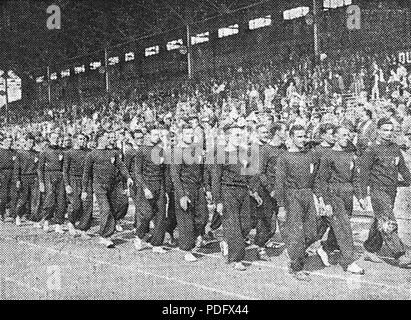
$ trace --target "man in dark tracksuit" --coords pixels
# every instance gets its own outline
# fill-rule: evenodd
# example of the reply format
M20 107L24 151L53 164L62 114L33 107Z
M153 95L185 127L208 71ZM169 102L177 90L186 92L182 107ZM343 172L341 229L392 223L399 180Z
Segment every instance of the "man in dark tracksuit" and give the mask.
M393 257L397 260L400 267L409 267L411 264L411 254L406 249L398 235L397 224L393 210L398 186L410 186L411 178L410 172L405 163L403 156L399 147L396 143L392 142L394 126L390 120L384 118L379 120L377 125L378 131L378 138L374 145L370 146L363 154L360 159L360 177L359 182L361 193L359 197L360 203L364 208L367 194L367 188L370 188L371 203L373 208L375 217L370 229L368 238L364 244L365 249L369 252L370 260L377 262L379 259L374 255L381 249L383 242L391 250ZM399 182L398 177L399 172L404 180ZM381 241L374 241L380 237Z
M171 246L175 246L176 242L174 238L174 232L177 226L176 212L175 201L175 188L172 181L171 172L171 168L173 159L173 155L177 142L174 135L166 142L168 142L164 149L164 155L166 167L165 170L165 187L167 207L167 214L166 218L167 222L166 231L169 235L168 244Z
M11 200L11 195L13 175L13 170L15 158L15 151L11 147L13 141L11 137L4 137L2 142L2 146L0 149L0 221L4 221L6 210L7 205Z
M43 208L44 213L43 217L44 223L43 228L47 233L49 230L49 220L53 218L54 223L56 224L55 231L58 233L64 233L62 226L64 222L64 218L66 206L66 202L64 185L63 174L62 174L64 154L63 150L58 145L59 136L56 132L52 132L49 137L50 145L40 153L39 158L38 175L40 192L45 193L45 196Z
M344 150L348 144L350 134L349 130L343 127L335 128L336 142L334 147L322 156L319 170L317 175L315 191L320 203L324 203L324 212L328 213L324 216L331 227L336 240L336 245L340 248L341 254L340 265L347 271L356 274L364 274L364 270L355 263L356 259L355 254L352 230L349 218L353 209L354 184L357 186L358 173L357 172L357 158L355 154ZM358 196L358 188L356 194Z
M182 130L182 144L174 149L174 158L170 168L172 181L174 186L175 192L177 226L179 231L179 248L186 252L184 259L189 262L198 261L191 251L196 247L196 239L200 239L201 242L208 216L206 200L203 185L204 166L203 163L202 148L197 145L193 145L193 129L187 126Z
M209 217L209 225L210 231L206 235L209 240L214 239L213 231L215 231L221 227L222 223L221 215L216 211L215 206L214 200L212 194L212 175L214 164L204 164L204 187L209 210L211 210L211 217Z
M144 138L142 130L135 130L132 134L134 141L132 144L129 144L124 152L124 162L130 176L134 178L134 172L135 158L137 151L141 146L143 142L143 138ZM134 202L135 210L134 223L133 225L135 230L137 228L139 215L139 207L137 197L137 184L134 184L130 189L130 196Z
M174 232L177 226L176 210L175 203L175 189L172 181L171 174L171 164L167 164L165 171L165 187L167 207L167 216L166 218L167 222L166 227L166 231L169 235L168 245L172 246L176 246L176 242L174 238Z
M115 208L114 207L116 219L116 231L120 232L124 231L121 225L121 220L125 217L128 211L129 203L129 198L127 192L127 188L125 179L122 175L118 169L117 175L118 179L117 182L120 188L124 189L122 193L117 200L118 201ZM123 148L118 148L117 143L116 132L109 132L107 138L108 143L106 148L109 149L116 150L119 154L121 161L124 162Z
M213 197L217 206L217 210L222 216L222 221L225 241L220 243L224 255L226 254L228 263L235 262L234 269L242 271L246 269L242 261L245 256L245 239L248 235L251 229L250 196L250 190L253 194L256 190L250 186L250 175L248 175L248 169L250 164L246 159L249 151L240 147L239 128L235 126L225 127L225 132L229 136L229 140L221 160L217 150L217 163L214 167L212 178Z
M78 133L80 134L75 135L75 144L71 150L65 151L63 167L63 178L68 199L71 204L71 209L68 213L69 226L69 233L73 236L77 235L77 229L80 231L81 236L88 238L86 232L91 226L93 207L93 192L90 183L88 186L86 201L81 200L82 186L82 178L84 169L85 159L90 150L85 148L87 141L84 134ZM78 222L77 228L76 224Z
M316 251L325 266L330 266L328 258L328 253L332 253L334 251L339 249L335 235L329 223L328 218L321 215L317 217L318 221L317 227L318 237L322 238L329 228L328 236L326 240L321 242L321 245ZM331 150L335 143L335 139L334 134L335 126L329 123L325 123L320 125L319 134L321 141L319 145L315 146L312 150L314 157L314 163L317 174L320 166L322 157L329 151ZM321 208L317 207L317 211ZM317 201L317 205L320 206L320 205ZM317 176L315 179L319 178Z
M165 180L165 172L166 168L163 149L160 143L160 131L154 128L150 128L150 145L144 145L139 149L135 158L135 171L134 175L138 189L138 198L140 218L140 224L137 229L137 234L134 243L136 250L141 250L147 247L152 247L153 252L160 253L167 252L161 247L163 243L167 226L166 209ZM146 242L149 231L150 223L154 219L154 229L149 243Z
M111 133L102 131L97 134L98 142L97 148L86 155L82 183L82 200L85 201L88 196L87 190L93 190L96 196L99 209L100 223L100 243L109 248L115 247L110 238L115 231L118 216L124 209L124 204L123 197L124 197L122 184L118 184L120 174L127 182L128 187L132 186L133 182L121 158L120 152L112 148L108 149Z
M260 158L259 171L255 178L257 179L258 189L257 191L262 200L262 204L257 207L257 226L256 230L255 243L259 248L258 255L261 260L269 261L270 259L266 252L265 248L267 243L274 235L276 231L276 219L278 208L275 193L275 179L276 163L280 154L285 151L284 140L285 142L286 125L282 123L275 123L271 129L272 140L268 143L263 142L260 146ZM259 133L263 132L265 128L268 135L268 131L265 126L259 127Z
M208 135L208 138L204 140L205 155L204 174L204 186L209 213L209 230L206 236L209 240L213 240L215 237L213 233L215 231L221 227L222 223L221 215L216 211L215 199L213 199L212 190L212 176L214 168L216 164L216 140L214 135Z
M25 144L24 149L17 152L14 164L13 176L19 196L16 205L15 213L16 215L16 225L21 225L21 219L26 213L30 214L29 219L35 223L35 227L40 228L39 222L41 219L40 197L37 172L39 159L39 153L33 149L35 141L34 135L28 134L25 138Z
M305 130L302 126L296 125L290 129L289 135L292 140L292 145L289 150L282 153L277 160L277 167L275 181L276 198L278 203L279 209L277 218L280 222L285 223L285 236L288 254L290 260L290 272L294 274L300 280L309 280L308 275L302 271L304 267L305 250L316 240L317 232L317 218L313 194L313 182L315 175L314 157L312 153L304 149L305 134Z

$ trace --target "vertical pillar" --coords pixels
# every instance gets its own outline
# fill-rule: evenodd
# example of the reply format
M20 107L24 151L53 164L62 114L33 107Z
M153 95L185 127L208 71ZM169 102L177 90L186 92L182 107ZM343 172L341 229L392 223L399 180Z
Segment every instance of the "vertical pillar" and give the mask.
M8 82L7 80L8 74L6 70L4 74L5 82L5 97L6 101L5 99L6 105L5 103L6 117L6 123L8 123L9 116L8 111Z
M186 27L187 37L187 58L188 74L188 78L191 79L192 79L192 66L193 68L192 61L192 54L191 35L191 29L189 24L188 23Z
M320 54L319 40L318 35L318 30L319 10L319 5L318 0L313 0L313 11L314 23L313 28L314 32L314 48L315 60L317 61L318 58Z
M48 89L48 101L50 105L51 103L51 85L50 72L50 68L48 65L47 69L47 73Z
M106 47L104 52L105 58L105 79L106 91L108 94L109 90L109 82L108 65L108 56L107 47Z

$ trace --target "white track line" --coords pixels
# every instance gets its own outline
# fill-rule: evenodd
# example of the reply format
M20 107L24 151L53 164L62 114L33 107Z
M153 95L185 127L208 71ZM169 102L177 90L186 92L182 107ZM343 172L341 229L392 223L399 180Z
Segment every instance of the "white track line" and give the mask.
M372 281L356 279L355 283L361 283L397 290L405 290L408 294L409 289L404 288L383 283ZM351 278L349 278L352 274L347 273L348 276L346 277L338 275L327 274L317 271L308 271L309 274L315 275L321 277L332 279L337 279L346 282ZM256 266L261 267L265 267L280 270L286 271L288 274L288 268L272 264L265 264L253 261L242 260L242 262ZM195 252L195 253L203 256L215 258L219 259L223 259L221 255L217 254L208 254L199 252ZM175 251L179 252L180 249L167 246L163 246L171 251ZM391 257L378 256L381 258L389 259L392 260L396 260ZM133 242L130 239L117 238L127 242ZM132 232L132 230L125 231L123 233ZM255 249L253 248L245 248L248 249Z
M173 282L194 287L200 289L224 295L229 296L243 300L257 300L257 298L244 295L208 286L167 276L157 274L147 271L133 267L129 267L91 258L78 255L62 250L58 250L51 248L34 244L30 242L17 240L18 244L23 244L27 246L45 250L52 253L62 254L67 256L76 258L80 260L84 260L88 262L93 262L97 263L101 265L106 265L117 268L139 273L147 276L162 279ZM9 241L17 241L11 238L2 238ZM144 265L136 265L139 267L144 267Z
M403 290L409 293L410 289L405 288L391 285L383 283L359 279L354 282L361 283L392 289L399 290ZM345 277L338 275L327 274L316 271L306 271L307 273L321 277L332 279L337 279L346 282L352 274L347 273L348 277ZM265 267L280 270L286 271L288 274L288 268L272 264L265 264L253 261L242 260L242 262L256 266L261 267ZM222 259L221 255L215 254L207 254L199 252L195 253L201 255L219 259ZM174 251L177 249L164 246Z
M410 289L405 288L378 282L359 279L355 279L355 283L361 283L381 287L387 288L395 290L403 290L409 293ZM351 279L352 274L347 273L347 277L342 276L338 275L327 274L317 271L306 271L310 274L325 278L341 280L341 281L346 282ZM272 264L265 264L253 261L242 260L242 262L256 266L261 267L271 268L273 269L282 270L288 273L288 268ZM223 259L221 255L217 254L208 254L199 252L195 252L195 253L206 257L210 257L219 259ZM178 248L175 248L163 245L163 247L168 249L171 251L181 252ZM119 238L115 238L131 243L133 240L129 239ZM385 258L394 260L393 258L380 256L381 258ZM132 232L132 229L127 231L123 231L123 233ZM245 248L248 249L255 249L253 248Z
M361 283L381 287L396 290L403 290L409 293L409 289L402 287L395 286L383 283L372 281L356 279L356 283ZM327 274L316 271L306 271L310 274L325 278L332 279L336 279L344 282L348 282L350 274L346 277L338 275ZM263 264L258 262L243 260L242 262L256 266L260 267L264 267L284 271L288 274L288 268L279 266L272 264ZM197 254L208 257L216 258L221 260L223 256L216 254L209 254L198 252L195 253ZM162 246L172 251L180 252L180 249L166 246ZM119 238L115 237L117 239L131 243L134 240L130 239ZM41 248L53 250L58 253L62 252L61 251L45 247ZM126 230L121 233L133 232L131 230ZM110 265L110 263L102 262L96 260L97 262ZM26 243L34 246L38 246L29 242L28 242ZM90 234L98 236L98 234L90 233ZM79 256L79 260L85 258ZM144 267L143 264L139 266ZM9 238L8 240L14 240ZM69 253L69 255L75 256L73 255ZM251 297L247 299L252 299Z
M14 283L19 286L29 289L35 292L43 295L47 295L48 294L44 291L35 287L31 286L28 284L21 282L10 277L4 276L0 276L0 277L4 279L5 281Z

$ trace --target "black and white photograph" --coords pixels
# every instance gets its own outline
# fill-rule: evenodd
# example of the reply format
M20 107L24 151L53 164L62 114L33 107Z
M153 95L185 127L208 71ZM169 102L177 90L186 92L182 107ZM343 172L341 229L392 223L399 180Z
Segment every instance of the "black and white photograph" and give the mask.
M203 318L232 316L242 320L260 309L250 301L411 300L411 0L43 0L0 1L0 300L119 300L155 302L150 308L153 318Z

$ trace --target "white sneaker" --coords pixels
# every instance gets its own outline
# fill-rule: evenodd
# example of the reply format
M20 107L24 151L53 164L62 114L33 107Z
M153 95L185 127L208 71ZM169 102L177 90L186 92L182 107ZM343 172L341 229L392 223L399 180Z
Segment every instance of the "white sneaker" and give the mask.
M33 225L34 228L37 229L41 229L42 227L40 223L39 222L35 222Z
M378 257L376 253L366 252L365 252L364 256L364 260L367 261L375 263L383 263L383 260Z
M110 240L112 239L100 237L99 242L99 244L101 244L105 246L107 248L112 248L114 247L114 243Z
M153 246L152 251L153 253L157 253L162 254L167 253L167 250L166 250L159 246Z
M184 259L185 261L190 262L194 262L198 260L193 254L192 252L189 252L185 254Z
M364 275L365 273L364 269L359 266L354 262L348 266L346 270L346 271L351 273L360 275Z
M16 226L21 226L21 218L18 216L16 216L15 223Z
M118 225L117 223L115 228L117 232L123 232L124 231L123 227L119 224Z
M64 234L64 231L61 225L59 224L58 223L55 227L55 232L60 234Z
M245 271L247 269L245 265L241 262L236 262L234 266L234 269L240 271Z
M70 235L74 237L75 236L77 235L77 232L73 224L72 223L68 223L68 230Z
M91 239L91 236L84 231L80 231L80 235L82 239L87 240Z
M46 220L45 222L44 220L43 229L45 232L50 232L49 222Z
M202 236L200 235L199 235L196 240L195 246L196 248L200 248L204 246L205 245L205 241L204 241Z
M324 247L319 247L316 251L316 252L320 258L325 267L329 267L332 265L329 262L328 255L324 249L322 248Z
M221 241L220 244L220 249L222 253L222 254L224 257L228 255L228 245L225 241Z
M150 248L152 247L151 244L148 243L144 241L137 237L133 241L135 249L138 251L144 250L146 248Z

